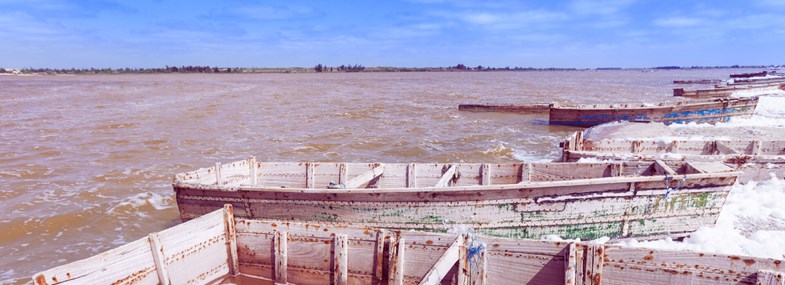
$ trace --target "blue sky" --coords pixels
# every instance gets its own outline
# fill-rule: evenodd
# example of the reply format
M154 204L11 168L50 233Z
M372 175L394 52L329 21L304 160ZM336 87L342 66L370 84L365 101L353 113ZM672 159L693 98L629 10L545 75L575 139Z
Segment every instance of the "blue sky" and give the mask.
M425 0L393 1L185 1L163 0L114 1L102 0L68 1L39 0L0 0L0 67L23 68L27 67L76 68L93 67L157 67L167 65L201 65L235 67L282 67L351 64L412 67L447 66L463 63L468 66L575 67L643 67L660 66L785 64L785 0L707 0L703 1L639 0L503 1Z

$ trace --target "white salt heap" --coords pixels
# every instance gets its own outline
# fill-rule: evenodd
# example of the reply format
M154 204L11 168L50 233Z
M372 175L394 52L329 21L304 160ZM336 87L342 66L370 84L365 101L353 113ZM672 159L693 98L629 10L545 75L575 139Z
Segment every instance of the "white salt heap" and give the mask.
M759 183L753 182L744 185L736 184L731 191L727 201L722 210L716 225L703 227L681 242L673 241L668 238L660 240L640 242L634 240L622 242L622 244L639 247L701 251L772 258L785 259L785 181L781 178L774 178Z
M768 180L734 185L715 225L703 227L680 242L674 241L669 238L651 241L642 241L630 240L621 242L621 244L638 247L700 251L781 259L785 259L785 180L781 177L773 177ZM753 138L785 140L785 97L781 97L785 92L781 92L775 96L761 97L755 115L749 118L733 118L730 122L713 125L699 124L673 125L669 126L675 134L683 136L696 136L717 137L731 135L749 139Z

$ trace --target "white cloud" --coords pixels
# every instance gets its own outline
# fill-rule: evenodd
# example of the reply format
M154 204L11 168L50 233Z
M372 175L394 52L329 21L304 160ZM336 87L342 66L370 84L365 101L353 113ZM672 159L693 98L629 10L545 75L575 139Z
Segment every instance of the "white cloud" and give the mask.
M301 7L291 6L285 7L263 6L247 6L245 7L240 7L231 9L230 12L244 17L262 20L278 20L303 17L314 14L314 10L309 7Z
M675 16L673 17L655 19L654 23L655 25L663 27L683 28L684 27L695 27L707 25L708 21L702 18L688 17Z
M512 12L514 13L504 12L469 12L456 14L457 19L471 25L479 26L495 30L502 30L523 28L530 27L546 27L555 25L570 18L566 14L544 10L529 10L531 11Z
M573 0L567 5L575 14L594 15L611 15L619 13L620 11L633 4L636 1L630 0Z

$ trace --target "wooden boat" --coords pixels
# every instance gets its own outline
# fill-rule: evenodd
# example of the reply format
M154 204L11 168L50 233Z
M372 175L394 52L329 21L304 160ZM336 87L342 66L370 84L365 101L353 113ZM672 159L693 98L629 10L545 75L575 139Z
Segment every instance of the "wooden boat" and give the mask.
M592 140L584 139L584 131L577 131L570 136L561 144L562 150L561 161L568 162L577 161L583 158L593 158L601 160L646 160L650 161L661 160L670 162L675 161L686 161L695 168L705 162L722 162L744 173L738 178L742 184L752 180L759 181L769 179L771 174L781 177L785 177L785 141L766 141L741 139L731 140L675 140L667 141L652 139L647 140L639 139L610 139Z
M730 74L730 78L741 78L760 77L765 76L769 73L766 71L760 71L762 72L750 73L744 73L734 74Z
M523 113L541 113L548 112L551 104L540 104L518 105L493 105L471 104L460 104L458 107L460 111L467 111L490 112L500 112Z
M710 123L726 121L731 117L749 115L753 114L758 102L758 97L748 98L717 98L698 101L664 102L657 104L605 104L583 105L566 105L555 103L551 105L549 116L549 124L589 127L600 124L615 121L643 121L662 122L666 124L695 122L700 123Z
M206 215L89 258L44 271L33 276L35 284L277 284L424 284L486 284L490 285L525 284L607 285L638 284L739 284L782 285L784 260L698 252L665 250L585 243L499 238L460 233L438 233L390 230L376 228L234 218L231 206Z
M722 80L718 79L700 79L698 80L675 80L674 79L673 84L717 84L722 83Z
M716 87L706 89L686 90L682 88L673 88L673 96L686 97L705 97L709 98L720 97L728 97L732 95L736 91L750 89L742 86L736 87Z
M233 204L239 217L318 223L336 223L395 229L412 229L443 232L458 226L467 226L482 234L520 238L538 238L551 234L569 238L581 238L680 235L714 223L730 188L740 173L721 165L706 172L684 163L665 164L660 162L586 163L562 163L454 164L432 163L405 164L257 162L252 158L175 175L173 186L182 220L188 220L210 212L227 203Z

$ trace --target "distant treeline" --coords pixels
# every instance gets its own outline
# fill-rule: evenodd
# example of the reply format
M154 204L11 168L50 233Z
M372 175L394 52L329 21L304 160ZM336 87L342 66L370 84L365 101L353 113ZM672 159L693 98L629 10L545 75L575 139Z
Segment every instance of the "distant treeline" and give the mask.
M41 68L8 69L0 68L0 73L31 74L136 74L159 73L298 73L321 72L427 72L460 71L560 71L583 70L622 70L626 68L612 67L606 67L579 69L575 68L560 68L508 67L491 67L479 65L475 67L471 67L461 64L445 67L366 67L358 64L352 65L329 66L318 64L312 68L297 67L277 68L233 67L187 66L167 66L160 68L77 68L63 69ZM634 70L643 69L661 69L665 70L682 69L742 68L777 68L785 65L770 65L766 66L754 65L743 66L737 65L730 66L692 66L688 67L672 66L661 66L649 68L629 68Z

